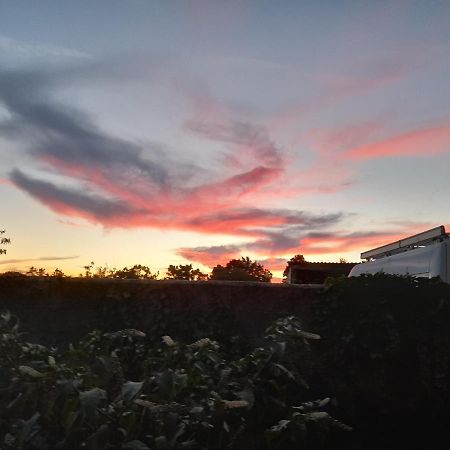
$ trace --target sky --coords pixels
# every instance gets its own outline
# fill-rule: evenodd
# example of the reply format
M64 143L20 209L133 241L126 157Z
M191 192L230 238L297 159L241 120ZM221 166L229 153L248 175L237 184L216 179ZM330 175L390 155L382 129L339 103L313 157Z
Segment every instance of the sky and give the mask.
M61 0L19 1L0 0L0 227L12 241L5 255L0 255L0 271L29 269L30 265L77 275L91 260L97 265L120 268L140 263L164 274L169 264L190 264L207 272L216 265L244 255L259 261L279 277L289 258L300 253L309 261L359 261L361 252L442 224L450 228L449 190L450 179L450 1L229 1Z

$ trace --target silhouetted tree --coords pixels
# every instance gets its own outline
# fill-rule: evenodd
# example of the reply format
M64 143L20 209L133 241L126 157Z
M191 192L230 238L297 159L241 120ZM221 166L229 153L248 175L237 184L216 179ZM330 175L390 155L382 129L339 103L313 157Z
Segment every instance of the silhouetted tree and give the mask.
M207 274L202 273L199 269L193 269L192 264L186 265L178 265L180 266L169 265L166 274L166 279L187 280L194 280L198 281L203 280L207 280L208 278Z
M152 273L150 269L146 266L139 265L135 265L131 268L125 267L120 270L115 271L111 276L115 278L128 279L157 279L160 273Z
M37 268L33 266L31 266L29 270L26 273L27 276L49 276L44 268Z
M224 266L218 265L213 268L210 278L212 280L224 280L243 281L247 281L270 282L272 277L272 273L261 265L255 261L250 260L247 256L240 259L235 259L231 260Z
M0 273L0 277L25 277L27 276L22 273L17 271L5 271L7 272Z
M57 268L56 267L54 271L50 276L54 277L58 277L60 278L65 277L65 275L62 270L61 270Z
M85 269L85 274L83 275L87 278L89 278L93 277L93 273L94 263L92 260L88 265L82 267ZM83 276L81 273L80 276Z
M95 278L113 278L115 273L117 272L116 268L110 268L106 266L99 266L95 268L95 273L93 273L92 277Z
M5 230L0 230L0 247L2 247L7 244L10 244L10 239L3 236L5 232ZM6 249L2 248L0 248L0 254L4 254L6 253Z
M306 261L303 255L299 254L298 254L293 257L287 262L287 265L283 272L283 280L284 282L287 278L288 272L290 267L294 265L305 263Z

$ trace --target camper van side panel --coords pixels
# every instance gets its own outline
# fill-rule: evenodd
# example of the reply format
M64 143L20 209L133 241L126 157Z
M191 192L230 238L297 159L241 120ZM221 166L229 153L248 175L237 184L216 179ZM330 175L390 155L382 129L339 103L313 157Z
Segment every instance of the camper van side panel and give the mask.
M425 277L430 278L435 277L439 277L445 282L450 283L450 239L437 244L408 251L398 254L359 264L354 267L348 276L358 276L362 274L374 274L380 272L399 275L411 275L417 277Z
M382 258L382 259L358 264L353 267L349 274L349 277L358 276L365 274L374 274L382 272L388 273L389 263L389 258Z
M433 249L433 252L430 261L430 271L429 278L440 277L444 282L446 277L446 273L447 247L446 242L442 242L433 246L429 246Z
M440 256L441 250L439 245L419 248L388 257L390 261L390 265L388 270L386 273L402 275L412 275L422 277L438 276L441 270L440 263ZM431 275L431 272L438 272L435 274Z
M445 251L443 252L445 256L444 257L444 261L442 275L442 280L447 283L450 283L450 241L448 240L447 240L444 247Z

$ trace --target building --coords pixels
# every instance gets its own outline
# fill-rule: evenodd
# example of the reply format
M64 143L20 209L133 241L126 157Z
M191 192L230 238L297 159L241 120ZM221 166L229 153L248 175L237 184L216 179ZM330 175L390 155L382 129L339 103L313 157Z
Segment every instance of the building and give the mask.
M317 262L305 262L291 265L288 269L287 279L287 283L298 284L320 284L324 283L325 279L329 277L347 276L356 263L349 263Z

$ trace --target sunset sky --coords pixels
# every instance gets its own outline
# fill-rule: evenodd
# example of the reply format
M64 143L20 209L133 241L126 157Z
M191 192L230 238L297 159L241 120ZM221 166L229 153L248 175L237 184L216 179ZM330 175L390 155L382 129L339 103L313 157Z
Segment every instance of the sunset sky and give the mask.
M450 1L147 1L143 0L17 1L0 0L0 226L12 240L6 255L0 255L0 270L26 270L32 265L77 275L88 262L117 268L140 263L162 273L169 264L191 264L205 270L243 254L261 262L279 277L288 259L299 252L312 261L359 260L360 252L450 221Z

